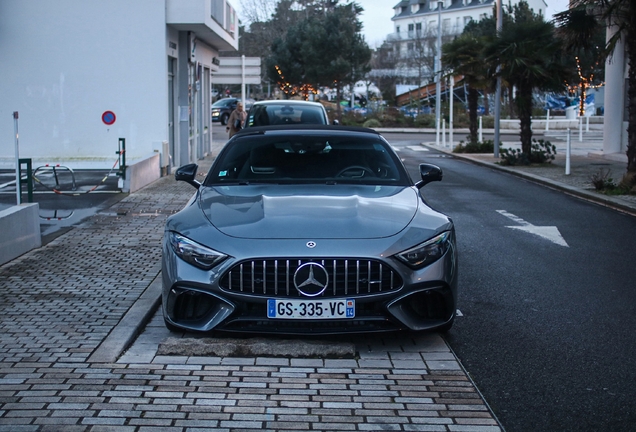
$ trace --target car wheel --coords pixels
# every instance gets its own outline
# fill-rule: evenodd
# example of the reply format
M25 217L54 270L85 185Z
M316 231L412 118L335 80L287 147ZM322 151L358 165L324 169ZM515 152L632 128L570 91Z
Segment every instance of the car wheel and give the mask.
M221 124L223 125L227 125L229 117L229 114L226 113L221 116Z

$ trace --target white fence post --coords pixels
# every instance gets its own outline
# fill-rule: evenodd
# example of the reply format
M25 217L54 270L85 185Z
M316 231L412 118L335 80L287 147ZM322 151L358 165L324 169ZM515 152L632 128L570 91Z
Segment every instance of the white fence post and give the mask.
M483 142L483 133L482 120L482 116L479 116L479 120L478 139L479 142Z
M571 146L571 131L569 127L567 130L567 139L566 154L566 158L565 175L570 175L570 166Z

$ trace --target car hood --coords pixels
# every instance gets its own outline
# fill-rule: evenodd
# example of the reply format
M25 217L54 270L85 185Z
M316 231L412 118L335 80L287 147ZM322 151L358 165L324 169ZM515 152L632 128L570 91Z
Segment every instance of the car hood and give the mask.
M349 239L389 237L398 233L407 227L422 204L416 189L409 187L383 186L335 185L234 185L229 186L201 187L199 204L207 219L220 231L226 235L241 238L266 239Z

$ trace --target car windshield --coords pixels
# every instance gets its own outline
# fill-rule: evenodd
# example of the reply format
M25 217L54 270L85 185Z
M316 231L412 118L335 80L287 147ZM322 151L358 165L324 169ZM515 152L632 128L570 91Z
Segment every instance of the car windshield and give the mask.
M354 183L358 184L407 186L412 184L403 166L387 142L373 134L294 134L245 134L228 143L214 163L205 181L204 185L271 183L289 184L298 183L312 183L331 184Z
M301 124L327 124L323 110L320 106L295 104L297 105L280 103L282 104L257 104L252 107L249 113L246 126L290 125Z

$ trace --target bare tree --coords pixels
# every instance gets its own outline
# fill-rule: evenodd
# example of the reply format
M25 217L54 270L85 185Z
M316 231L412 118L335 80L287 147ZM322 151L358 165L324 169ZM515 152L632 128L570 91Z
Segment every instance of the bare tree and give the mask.
M271 19L272 16L275 12L278 0L240 0L242 11L241 19L245 22L243 24L247 27L256 22L265 22Z
M410 42L407 42L407 53L405 59L406 66L417 73L417 82L413 83L418 86L418 88L429 82L433 78L435 63L436 35L437 31L425 26L423 29L416 24L413 32L409 31ZM421 96L416 102L418 106L421 104Z

